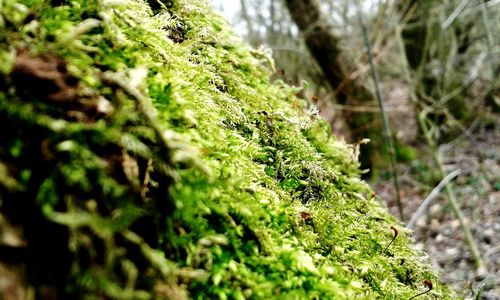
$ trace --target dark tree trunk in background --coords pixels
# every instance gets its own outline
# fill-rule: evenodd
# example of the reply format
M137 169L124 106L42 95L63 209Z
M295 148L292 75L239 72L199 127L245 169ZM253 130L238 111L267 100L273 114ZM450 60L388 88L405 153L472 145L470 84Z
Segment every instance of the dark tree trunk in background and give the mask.
M334 34L329 23L321 13L319 3L315 0L286 0L285 2L292 18L298 27L310 52L320 67L330 86L334 91L337 103L344 105L375 105L375 99L373 93L365 87L361 81L348 79L349 70L344 62L345 58L340 47L340 38ZM370 138L371 143L361 146L360 160L362 168L371 168L384 164L386 154L382 155L384 146L382 135L382 122L378 114L367 112L358 112L346 111L343 115L346 124L350 131L352 143L364 138Z

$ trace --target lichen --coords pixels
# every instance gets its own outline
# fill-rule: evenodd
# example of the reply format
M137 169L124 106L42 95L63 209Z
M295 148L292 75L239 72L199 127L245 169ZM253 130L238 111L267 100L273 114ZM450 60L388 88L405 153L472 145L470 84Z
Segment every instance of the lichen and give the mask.
M450 299L454 295L437 280L424 255L411 247L411 234L389 215L360 176L357 149L332 136L326 123L318 117L308 103L295 95L300 91L279 81L269 82L274 66L267 52L250 49L205 2L196 0L156 1L129 0L31 1L3 0L0 4L0 54L2 58L0 92L0 191L1 214L22 228L30 259L26 260L27 279L40 298L49 290L60 298L161 299L282 299L406 299L426 289L422 281L430 278L435 288L420 299ZM400 235L387 250L383 250L392 238L391 224L399 228Z

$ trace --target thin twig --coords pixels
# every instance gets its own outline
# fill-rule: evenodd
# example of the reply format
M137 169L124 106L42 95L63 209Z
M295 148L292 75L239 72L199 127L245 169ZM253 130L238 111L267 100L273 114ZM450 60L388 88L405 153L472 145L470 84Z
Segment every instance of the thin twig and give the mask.
M423 215L427 208L432 202L439 194L444 186L454 178L460 174L462 170L458 169L449 174L439 182L439 183L431 192L427 197L422 203L414 214L411 219L406 226L408 228L412 230L417 220Z
M493 36L491 32L491 28L489 24L487 12L485 5L481 5L481 12L483 25L486 32L487 39L488 43L488 51L490 54L491 56L491 53L494 47Z
M359 21L362 31L365 45L371 70L372 79L374 83L375 93L383 123L384 137L389 146L389 152L394 184L396 192L396 199L401 220L404 220L403 204L400 196L400 192L399 181L396 169L396 160L395 149L391 133L390 132L389 123L387 117L385 113L379 86L378 82L379 82L374 63L366 27L363 21L361 10L361 7L358 0L357 3L357 12Z
M462 0L461 2L455 9L452 13L441 25L442 29L445 29L450 26L453 22L460 14L464 9L468 3L470 1L468 0Z
M352 105L340 104L332 103L331 105L333 109L340 110L358 112L375 113L379 113L380 111L379 107L378 106L356 105ZM391 112L402 112L406 111L407 108L401 105L393 105L388 107L386 106L384 107L386 112L388 111Z

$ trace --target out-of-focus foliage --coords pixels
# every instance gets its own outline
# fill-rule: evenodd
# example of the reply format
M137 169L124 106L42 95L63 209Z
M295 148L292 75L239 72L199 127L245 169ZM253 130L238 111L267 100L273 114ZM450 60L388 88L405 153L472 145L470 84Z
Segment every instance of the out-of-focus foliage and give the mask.
M400 70L408 67L411 81L405 83L411 85L416 95L420 112L427 121L434 139L443 141L452 139L464 133L475 122L489 122L490 112L498 112L499 104L500 81L498 77L500 68L500 45L493 40L500 32L500 9L492 2L475 1L469 2L461 1L437 2L402 1L394 7L400 18L395 19L397 29L402 29L402 35L408 66L400 65Z
M500 9L496 1L360 1L361 7L356 6L356 1L339 1L321 0L320 4L325 15L329 16L332 29L341 40L347 64L351 67L350 81L360 77L369 83L369 70L357 16L359 7L368 25L379 74L383 82L388 82L387 89L396 81L416 91L419 104L418 110L423 112L432 130L433 137L439 140L449 140L463 133L472 124L485 121L490 122L493 117L489 112L498 113L500 108L499 82L500 62L500 49L497 41L500 34ZM254 45L262 44L273 50L277 68L283 68L285 75L297 85L303 80L308 81L311 88L308 94L318 96L321 101L333 101L328 95L332 92L325 88L325 82L313 60L308 53L294 24L286 14L286 9L282 1L254 0L240 2L241 16L234 21L246 39ZM405 54L409 62L410 81L406 80L406 65L400 58L398 31L402 33ZM336 105L333 107L348 110L371 109L366 107L355 108ZM331 112L322 112L327 116L332 116Z

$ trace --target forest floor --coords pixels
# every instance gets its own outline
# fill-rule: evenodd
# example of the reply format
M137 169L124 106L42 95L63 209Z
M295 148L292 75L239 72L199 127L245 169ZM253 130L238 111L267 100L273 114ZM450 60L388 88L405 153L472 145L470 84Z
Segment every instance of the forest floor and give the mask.
M491 126L477 125L466 134L448 144L441 145L440 151L445 163L446 174L458 169L462 172L451 182L467 224L471 230L485 264L486 273L478 275L475 271L474 262L458 221L448 204L442 192L432 203L415 224L413 236L417 247L429 255L433 266L440 274L442 280L452 286L459 294L468 299L500 300L500 129L500 120ZM404 214L408 222L434 187L422 182L430 182L433 163L429 155L424 155L411 162L397 165L401 183L401 193L404 204ZM371 184L375 191L385 201L390 212L397 217L398 212L392 180L388 179ZM419 149L418 153L425 153L425 149Z
M443 192L433 200L425 212L414 225L413 237L417 248L424 251L429 255L432 265L439 273L443 281L451 286L465 299L500 300L500 118L490 115L491 121L487 124L479 117L463 134L449 143L440 145L439 151L445 165L445 174L460 170L460 174L450 182L466 222L470 228L485 264L486 272L482 274L477 274L471 252L464 238L460 224L448 204ZM432 155L426 146L415 142L418 132L418 127L412 106L404 99L408 99L408 89L398 81L385 83L383 97L390 124L397 125L392 127L399 140L414 146L418 154L414 160L404 163L399 163L397 168L401 187L400 192L404 207L405 223L411 219L422 203L442 178L436 176L435 164L432 159ZM372 187L394 216L399 216L394 187L392 179L381 172L380 178L375 182L371 182ZM341 136L347 131L330 100L326 99L320 103L321 115L332 124L334 135Z
M497 126L495 130L481 128L453 147L441 146L448 173L460 168L461 174L453 180L453 189L460 203L460 207L472 232L487 269L485 274L476 275L473 259L463 235L459 222L451 210L443 193L430 205L426 213L416 222L413 235L418 248L428 253L435 269L439 272L443 281L454 287L457 292L468 299L475 298L478 293L482 293L481 299L489 300L500 299L500 143L500 131ZM405 165L398 165L401 183L401 192L404 203L404 214L409 220L433 187L427 186L419 182L418 177L420 176L417 164ZM398 212L392 180L376 182L373 187L380 197L386 200L389 211L396 216ZM430 158L427 165L432 165Z

